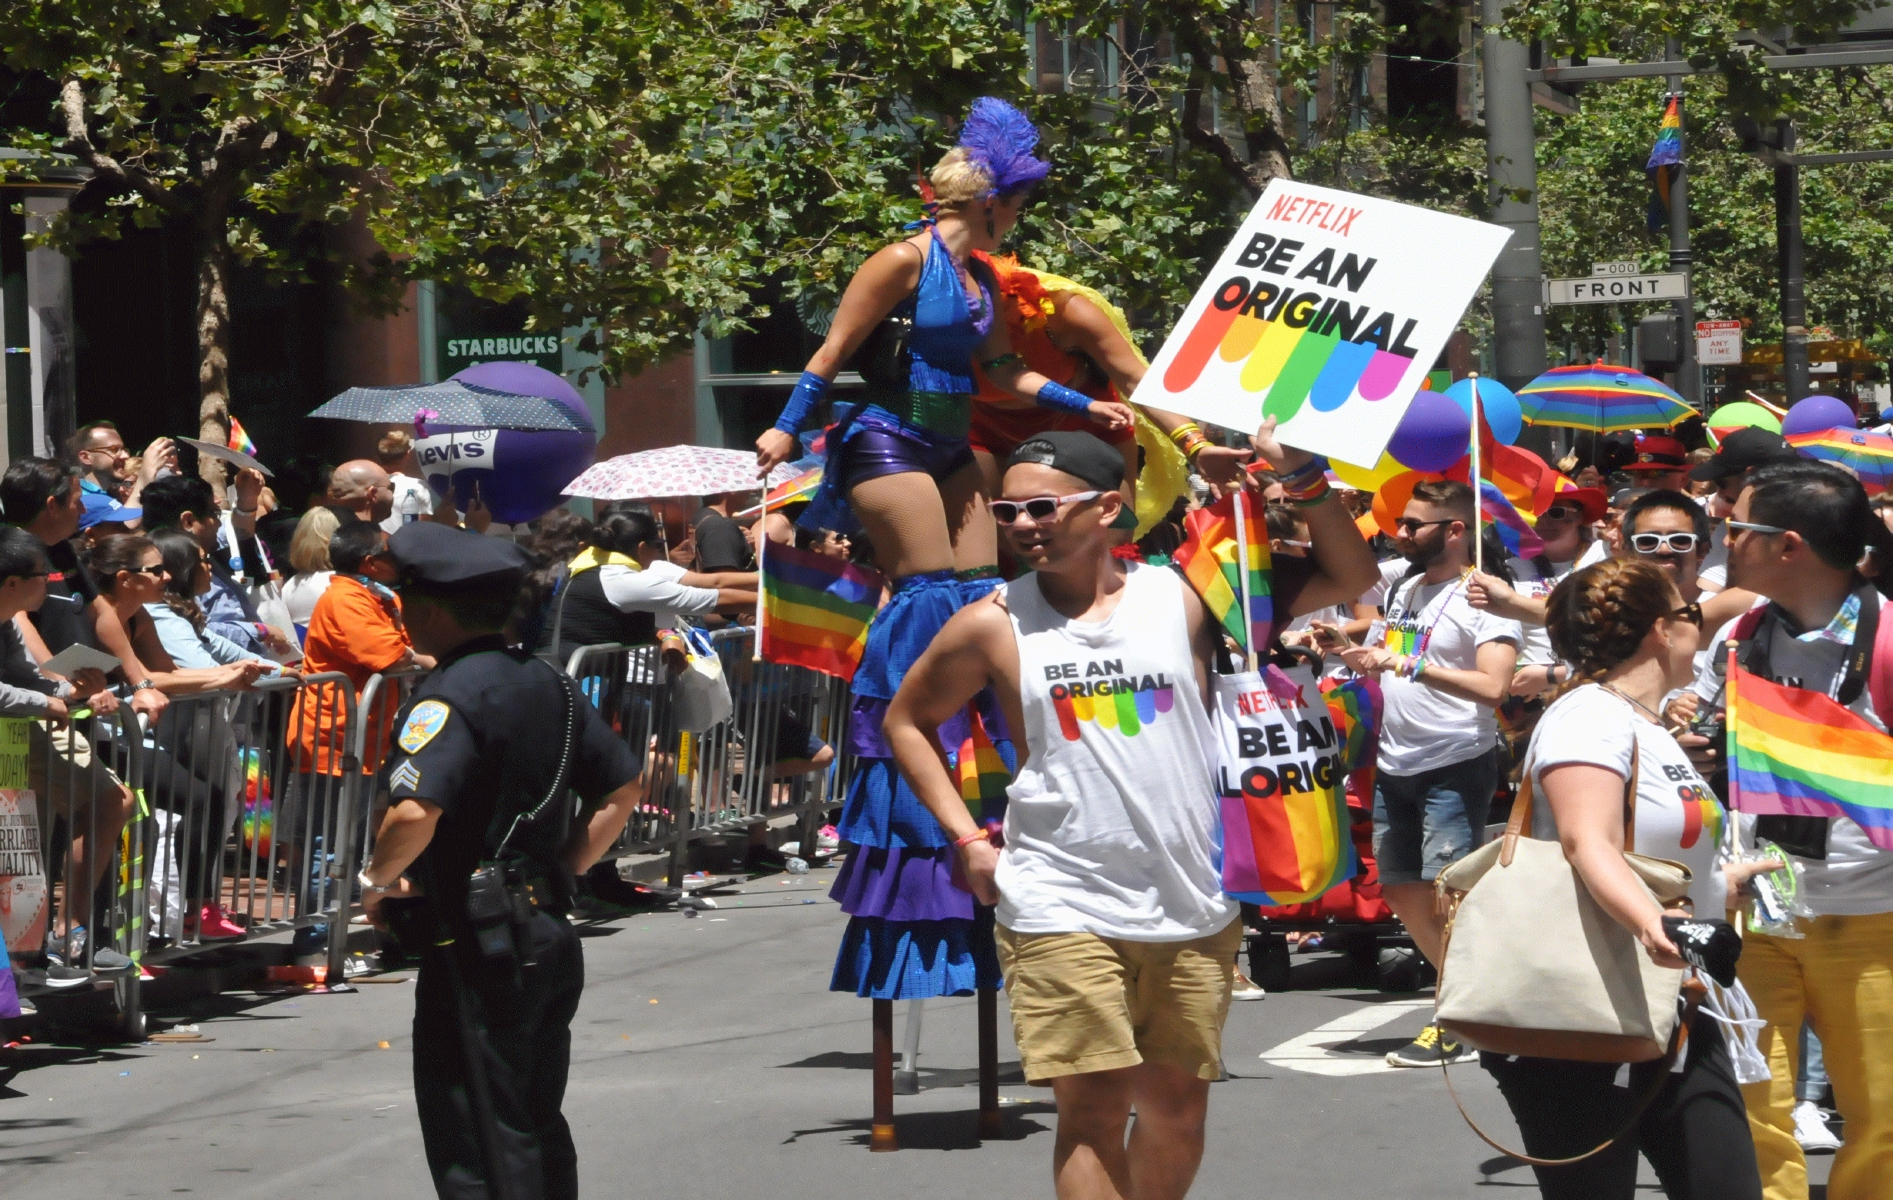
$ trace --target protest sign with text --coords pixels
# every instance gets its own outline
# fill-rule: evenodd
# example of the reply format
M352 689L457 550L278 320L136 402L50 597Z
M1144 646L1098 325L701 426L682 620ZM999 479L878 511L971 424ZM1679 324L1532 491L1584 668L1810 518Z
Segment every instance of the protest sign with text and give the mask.
M1278 418L1284 442L1353 463L1374 464L1509 236L1505 228L1416 207L1278 178L1271 183L1188 306L1135 392L1134 401L1243 431L1253 430L1267 415Z

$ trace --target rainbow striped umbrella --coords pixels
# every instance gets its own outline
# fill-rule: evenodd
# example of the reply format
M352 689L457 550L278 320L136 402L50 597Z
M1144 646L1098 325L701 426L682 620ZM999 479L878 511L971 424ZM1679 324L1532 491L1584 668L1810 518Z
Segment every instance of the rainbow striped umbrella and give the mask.
M1566 427L1597 432L1673 427L1697 413L1680 395L1663 384L1630 367L1608 365L1601 362L1552 368L1516 392L1524 420L1529 424Z
M1785 439L1803 456L1848 468L1858 476L1870 496L1886 491L1893 482L1893 436L1842 427L1789 436Z

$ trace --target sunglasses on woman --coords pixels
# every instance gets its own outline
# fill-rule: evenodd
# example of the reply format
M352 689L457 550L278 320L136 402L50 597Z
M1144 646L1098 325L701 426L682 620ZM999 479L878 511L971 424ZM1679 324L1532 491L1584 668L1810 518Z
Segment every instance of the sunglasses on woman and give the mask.
M1010 526L1016 521L1021 512L1030 517L1036 522L1045 522L1051 520L1063 505L1094 499L1101 495L1102 491L1092 490L1058 497L1048 496L1032 498L1021 501L993 500L989 506L992 517L997 524Z
M1696 550L1701 540L1696 534L1685 532L1668 533L1640 533L1631 535L1629 539L1632 548L1638 553L1648 555L1663 553L1690 554Z
M1671 618L1687 621L1699 629L1703 627L1704 619L1703 611L1700 603L1690 602L1673 611L1669 614Z

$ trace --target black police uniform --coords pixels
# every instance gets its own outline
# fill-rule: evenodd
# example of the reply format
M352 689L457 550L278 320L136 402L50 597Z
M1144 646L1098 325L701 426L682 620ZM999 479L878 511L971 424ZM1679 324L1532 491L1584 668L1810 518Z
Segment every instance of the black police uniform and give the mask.
M409 871L424 888L438 931L422 954L413 1031L416 1098L429 1165L440 1197L549 1200L577 1196L575 1148L560 1110L569 1066L570 1026L584 982L580 942L565 918L574 882L563 860L566 846L604 797L638 777L632 753L558 671L494 636L479 637L450 652L420 684L398 718L395 751L389 760L390 798L421 800L442 810L431 841ZM512 544L429 523L414 523L393 535L390 546L407 582L438 591L475 586L516 588L524 558ZM531 899L511 928L517 953L511 961L488 956L468 914L469 878L501 849L514 894ZM503 1172L510 1185L488 1188L488 1171ZM565 763L565 786L552 793ZM495 555L509 564L494 572Z

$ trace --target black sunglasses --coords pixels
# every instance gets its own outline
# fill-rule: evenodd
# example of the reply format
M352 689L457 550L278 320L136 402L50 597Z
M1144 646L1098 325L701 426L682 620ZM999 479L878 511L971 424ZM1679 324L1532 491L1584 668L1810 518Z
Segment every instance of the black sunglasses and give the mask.
M1405 532L1410 536L1429 526L1450 523L1460 518L1450 518L1425 521L1403 517L1394 522L1397 527Z
M1701 605L1696 602L1689 602L1669 614L1670 618L1685 620L1700 629L1703 627L1704 617Z

